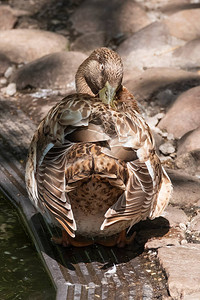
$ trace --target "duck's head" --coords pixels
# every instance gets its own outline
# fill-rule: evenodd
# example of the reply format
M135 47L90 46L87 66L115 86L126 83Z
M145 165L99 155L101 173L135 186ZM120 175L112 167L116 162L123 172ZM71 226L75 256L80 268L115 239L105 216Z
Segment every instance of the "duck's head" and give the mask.
M91 54L80 66L76 74L76 88L78 93L85 93L89 94L93 96L98 96L103 102L108 104L109 106L113 106L113 102L115 98L116 93L121 87L122 80L123 76L123 68L122 61L119 55L115 52L105 47L94 50Z

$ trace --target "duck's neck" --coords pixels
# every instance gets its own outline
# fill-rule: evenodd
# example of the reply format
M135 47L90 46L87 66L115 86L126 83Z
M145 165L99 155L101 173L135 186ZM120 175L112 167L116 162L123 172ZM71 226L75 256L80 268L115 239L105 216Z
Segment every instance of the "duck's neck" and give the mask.
M76 89L77 93L84 93L88 94L92 96L95 96L93 92L91 90L87 83L84 75L85 71L86 60L85 62L84 60L84 64L83 62L78 69L77 73L76 74L75 79Z

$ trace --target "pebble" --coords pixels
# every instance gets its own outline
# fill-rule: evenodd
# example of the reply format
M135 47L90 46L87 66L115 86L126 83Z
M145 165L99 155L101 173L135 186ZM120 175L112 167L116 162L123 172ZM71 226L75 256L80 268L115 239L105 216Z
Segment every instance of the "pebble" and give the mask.
M7 83L7 79L3 77L1 78L0 79L0 84L2 85L6 85Z
M13 96L16 92L16 84L14 83L10 83L6 88L6 94L9 96Z
M182 245L186 245L188 243L186 239L182 239L184 240L181 240L180 244Z
M8 67L4 74L4 77L7 78L8 78L12 75L13 71L13 67L11 66L9 67Z
M163 144L161 145L160 145L159 149L162 154L167 155L171 154L175 152L175 147L169 142L167 142Z
M158 124L159 120L160 120L166 115L163 113L159 113L157 114L152 117L148 117L147 116L146 121L150 127L154 127Z
M170 140L174 140L174 135L172 133L168 133L167 135L167 139Z
M174 95L172 90L167 88L168 89L164 89L164 90L157 93L156 97L159 102L162 106L169 106L170 103L174 100L175 96L176 95Z
M185 232L186 229L186 225L184 223L180 223L179 225L180 229L184 230Z

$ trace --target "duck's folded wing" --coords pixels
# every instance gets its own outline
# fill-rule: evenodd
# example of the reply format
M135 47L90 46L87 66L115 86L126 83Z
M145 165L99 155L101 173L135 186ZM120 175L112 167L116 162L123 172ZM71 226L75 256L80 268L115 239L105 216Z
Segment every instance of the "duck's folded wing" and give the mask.
M67 143L59 146L59 147L53 146L45 156L41 164L38 168L36 176L37 183L38 197L40 201L38 201L40 209L44 211L44 207L53 216L72 237L75 236L76 225L68 196L65 192L65 173L66 157L66 153L71 144Z
M129 174L129 179L127 184L126 191L121 195L116 203L107 211L105 215L105 219L101 227L102 230L107 227L108 227L114 223L121 221L131 221L131 226L136 223L147 218L149 215L153 200L155 196L155 183L153 179L149 169L148 164L137 161L127 163Z
M66 192L66 180L65 176L66 160L66 153L68 153L74 142L67 141L67 136L81 126L88 126L88 118L91 112L90 107L84 99L76 94L65 98L58 104L51 109L44 120L40 124L34 136L30 146L28 159L26 167L26 180L28 193L35 206L51 221L57 220L68 233L73 237L75 236L76 225L71 207L70 201Z

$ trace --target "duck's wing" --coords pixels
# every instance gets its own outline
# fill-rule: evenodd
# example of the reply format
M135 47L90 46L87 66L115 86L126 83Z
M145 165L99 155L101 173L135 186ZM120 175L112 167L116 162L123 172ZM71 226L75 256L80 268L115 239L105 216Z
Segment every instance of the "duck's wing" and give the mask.
M92 116L92 111L94 108L94 98L87 95L74 94L64 98L61 102L51 109L45 118L40 124L38 129L35 134L31 143L26 168L26 183L28 192L31 199L34 204L52 223L55 218L69 234L73 237L75 236L76 224L71 207L70 200L66 191L66 173L67 156L71 149L78 143L105 141L110 138L104 131L102 127L91 123ZM83 173L76 175L76 181L83 179Z
M125 112L125 116L121 117L117 116L115 121L116 125L116 130L118 134L118 139L111 142L111 150L113 145L113 149L121 146L124 149L134 150L136 154L135 160L131 160L128 156L123 158L127 161L127 166L129 174L129 178L127 183L125 192L121 195L116 203L109 209L107 211L105 215L105 219L101 227L102 230L107 227L108 227L117 222L124 221L130 221L131 226L138 222L147 218L147 217L154 218L160 215L167 204L170 197L172 188L171 183L166 173L162 167L159 159L155 152L153 139L149 127L137 112L131 113ZM106 150L107 154L109 155L108 151Z

